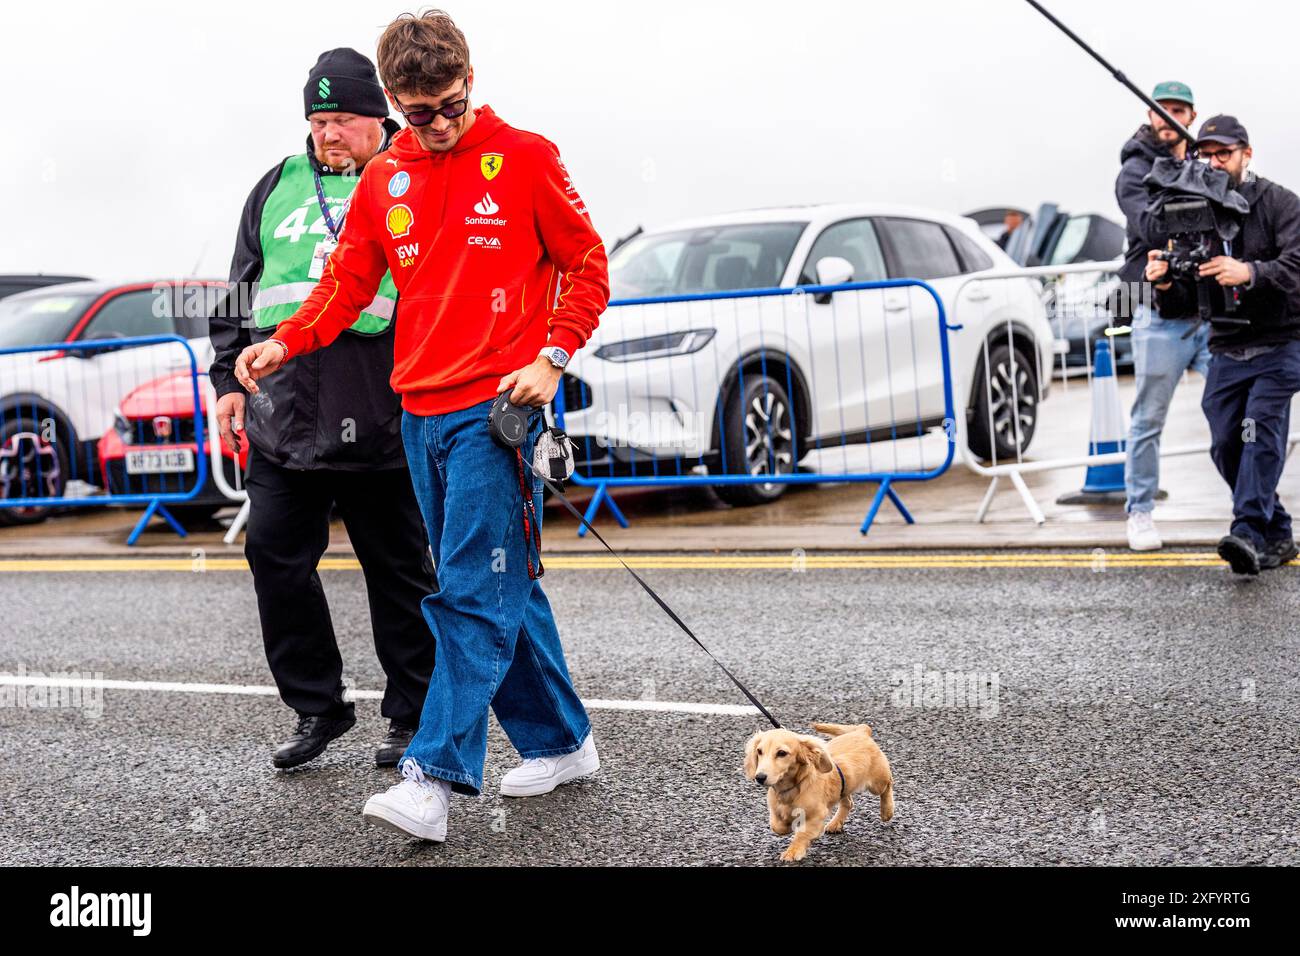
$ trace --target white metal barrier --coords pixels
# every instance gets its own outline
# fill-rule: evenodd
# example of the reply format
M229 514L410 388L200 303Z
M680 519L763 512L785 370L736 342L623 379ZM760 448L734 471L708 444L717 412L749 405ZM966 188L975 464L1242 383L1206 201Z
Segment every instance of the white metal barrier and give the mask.
M1117 280L1113 274L1122 266L1122 259L1109 262L1030 267L981 274L966 280L957 296L951 324L962 325L961 307L970 297L963 294L972 284L1033 278L1045 280L1044 295L1050 322L1058 340L1052 385L1066 391L1073 387L1085 387L1091 397L1093 381L1092 357L1095 332ZM965 416L959 416L957 447L962 461L971 472L989 479L989 484L976 513L976 522L984 522L1002 477L1011 480L1033 522L1041 526L1047 519L1022 476L1036 472L1124 463L1127 457L1126 451L1035 459L1028 458L1020 429L1021 395L1017 392L1019 352L1011 349L1012 425L1015 429L1014 454L1000 461L996 453L988 465L980 462L970 450ZM989 361L989 342L984 341L984 407L992 417L996 397L994 393L995 377ZM1209 454L1209 443L1160 448L1160 458ZM1065 346L1074 331L1081 331L1083 363L1071 364L1072 350ZM1288 457L1300 439L1300 431L1289 434ZM1078 436L1078 447L1088 447L1091 437L1087 430ZM1128 327L1116 327L1115 333L1128 334ZM1043 368L1036 367L1037 381L1042 381ZM1043 425L1040 417L1035 422L1035 432ZM1068 277L1081 277L1071 287Z

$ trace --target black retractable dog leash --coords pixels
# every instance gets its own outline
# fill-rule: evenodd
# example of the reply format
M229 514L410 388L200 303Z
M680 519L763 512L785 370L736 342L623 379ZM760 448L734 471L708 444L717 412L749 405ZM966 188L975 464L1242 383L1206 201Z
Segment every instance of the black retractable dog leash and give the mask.
M511 404L503 391L494 404L488 421L494 438L501 444L515 451L520 468L521 486L524 466L545 483L569 512L600 541L664 612L705 652L730 680L776 729L782 729L782 725L756 697L703 643L681 618L639 574L634 571L569 500L551 479L537 471L532 462L526 461L521 451L527 432L527 417L537 409ZM535 517L530 524L529 496L525 493L525 532L531 543L535 540L539 551L538 560L540 569L540 538ZM528 566L532 575L531 556Z

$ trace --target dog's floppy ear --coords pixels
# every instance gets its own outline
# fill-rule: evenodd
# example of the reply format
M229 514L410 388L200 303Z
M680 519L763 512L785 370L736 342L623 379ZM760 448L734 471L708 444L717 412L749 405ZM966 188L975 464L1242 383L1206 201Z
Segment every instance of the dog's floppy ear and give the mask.
M755 733L747 742L745 750L744 771L747 779L753 780L757 772L757 762L756 751L757 745L762 733Z
M822 773L828 773L833 771L834 767L828 751L822 742L814 738L803 738L801 742L804 753L809 764Z

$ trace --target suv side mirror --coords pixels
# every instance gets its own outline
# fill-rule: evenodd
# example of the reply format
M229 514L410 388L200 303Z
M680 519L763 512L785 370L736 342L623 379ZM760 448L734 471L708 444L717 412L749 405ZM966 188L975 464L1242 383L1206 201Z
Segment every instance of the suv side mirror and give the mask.
M836 256L826 256L819 259L816 263L815 268L818 284L826 286L841 285L851 282L853 278L853 265L846 259ZM827 292L815 293L814 300L819 304L828 304L831 300L831 293Z

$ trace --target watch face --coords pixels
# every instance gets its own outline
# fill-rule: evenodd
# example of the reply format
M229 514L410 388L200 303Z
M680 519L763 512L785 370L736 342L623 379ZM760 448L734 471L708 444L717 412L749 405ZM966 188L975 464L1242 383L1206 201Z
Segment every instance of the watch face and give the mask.
M559 347L553 347L547 351L547 355L553 365L562 368L566 366L570 357L566 351Z

